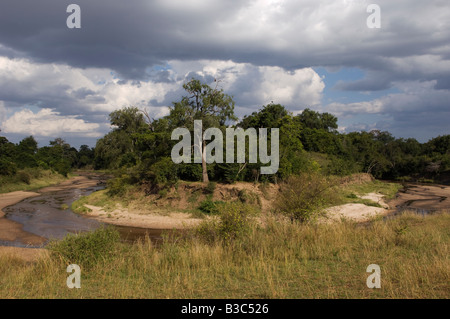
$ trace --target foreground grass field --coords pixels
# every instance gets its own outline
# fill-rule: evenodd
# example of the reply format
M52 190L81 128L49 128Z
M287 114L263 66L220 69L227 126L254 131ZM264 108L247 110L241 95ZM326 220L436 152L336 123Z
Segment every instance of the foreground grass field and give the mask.
M113 231L106 229L78 237L71 237L53 245L52 253L34 263L26 263L12 257L1 257L0 262L0 297L5 298L450 298L450 264L449 259L450 213L442 213L424 216L407 213L392 219L384 220L379 219L362 225L348 222L325 225L303 225L269 217L264 227L249 223L245 232L233 239L208 241L196 232L174 240L166 240L162 245L156 246L149 240L133 244L120 243ZM80 289L69 289L66 285L66 268L70 263L78 263L82 268ZM367 276L366 269L369 264L378 264L381 269L381 289L369 289L366 285Z

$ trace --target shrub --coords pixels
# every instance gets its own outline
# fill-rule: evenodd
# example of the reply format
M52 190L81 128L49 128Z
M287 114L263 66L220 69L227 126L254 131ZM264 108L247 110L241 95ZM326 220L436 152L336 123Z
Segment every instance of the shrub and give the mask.
M169 184L177 182L177 169L176 164L174 164L171 158L164 158L150 166L150 179L156 184L165 184L169 183Z
M237 196L242 203L244 203L261 206L261 201L258 195L255 193L251 191L247 191L244 189L243 189L239 191Z
M213 194L217 184L216 182L208 182L207 186L203 189L204 194Z
M240 237L247 232L249 227L248 218L248 212L245 205L241 205L237 203L232 203L234 204L227 205L227 207L221 215L220 218L220 223L219 232L222 239L226 242Z
M121 177L115 178L107 181L107 186L108 190L107 194L110 196L122 196L125 194L127 187L128 183L128 179L126 175Z
M281 185L280 192L275 203L275 207L276 211L285 215L292 220L297 220L301 222L307 222L312 221L319 217L325 207L335 201L334 195L331 191L335 183L333 180L317 173L310 173L308 174L302 174L298 176L291 176Z
M69 162L66 160L60 160L59 162L55 163L53 167L58 173L66 177L67 177L71 170L71 166Z
M212 243L217 241L221 241L225 244L228 244L234 240L241 238L250 229L249 218L248 218L251 213L250 206L237 202L232 203L228 203L225 205L221 205L221 210L219 218L217 219L208 220L204 221L197 227L196 232L199 237L209 243Z
M29 185L31 181L31 177L28 173L23 171L19 171L17 174L17 177L19 181Z
M197 208L200 210L204 213L209 214L219 214L219 206L224 202L218 201L213 201L210 199L206 199L199 204L201 205Z
M17 170L17 165L9 161L2 159L0 159L0 175L12 176L16 174Z
M116 245L120 240L120 236L117 230L111 226L100 228L92 232L81 234L68 234L63 240L50 242L47 248L49 249L53 256L56 256L62 259L65 263L70 264L74 263L88 268L101 261L106 261L111 257Z

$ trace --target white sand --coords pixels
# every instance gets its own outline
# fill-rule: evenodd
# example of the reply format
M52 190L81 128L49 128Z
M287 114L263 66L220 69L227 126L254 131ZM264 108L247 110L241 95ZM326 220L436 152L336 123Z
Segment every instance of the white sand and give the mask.
M383 215L387 214L389 207L384 200L383 195L374 193L370 193L363 196L358 196L364 199L369 199L379 204L383 208L379 207L367 206L363 204L351 203L341 205L332 207L326 210L327 216L327 221L336 221L344 219L349 220L360 222L362 221L366 221L376 216Z

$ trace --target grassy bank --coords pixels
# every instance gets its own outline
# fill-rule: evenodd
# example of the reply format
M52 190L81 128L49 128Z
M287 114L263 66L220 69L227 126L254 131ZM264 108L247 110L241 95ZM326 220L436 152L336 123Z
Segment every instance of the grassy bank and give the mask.
M0 193L6 193L16 191L31 191L35 190L52 185L57 184L68 179L62 175L57 173L50 170L45 170L32 168L28 168L23 170L19 171L13 176L0 176Z
M117 207L151 213L162 214L169 212L180 212L189 213L194 217L201 218L213 214L212 212L220 210L220 206L228 203L237 201L254 206L254 210L269 213L276 209L276 200L280 198L280 191L287 191L283 184L275 185L257 184L245 182L239 182L231 185L216 183L206 184L180 181L176 185L157 194L148 194L142 187L135 185L129 185L123 186L124 190L120 195L111 195L108 189L93 193L76 201L72 205L72 211L82 214L90 210L83 205L90 205L102 207L107 212L111 212ZM321 206L326 207L349 203L359 203L371 206L381 206L372 200L360 198L369 193L383 194L386 200L392 199L402 186L397 183L390 183L374 180L367 174L354 174L350 181L337 177L320 177L316 176L310 180L295 181L290 185L292 189L294 198L299 200L299 189L311 189L313 185L321 183L330 188L328 192L322 193L320 187L318 190L319 196L314 196L314 193L300 194L304 197L300 203L293 203L298 206L307 203L314 203L323 202ZM312 205L311 210L316 211L318 205ZM285 202L290 200L282 198ZM265 206L261 205L264 200Z
M424 217L410 213L388 221L376 220L365 226L347 222L325 225L305 225L268 218L265 228L250 223L246 235L225 242L219 240L207 243L201 235L194 235L156 247L149 241L129 245L120 243L115 235L104 230L89 234L81 239L68 238L55 246L54 253L30 265L10 257L0 258L0 297L5 298L281 298L448 298L450 289L449 241L450 237L450 213L445 212ZM69 262L77 263L82 267L81 289L68 289L66 285L66 268ZM381 289L369 289L366 285L366 267L371 264L378 264L381 268Z

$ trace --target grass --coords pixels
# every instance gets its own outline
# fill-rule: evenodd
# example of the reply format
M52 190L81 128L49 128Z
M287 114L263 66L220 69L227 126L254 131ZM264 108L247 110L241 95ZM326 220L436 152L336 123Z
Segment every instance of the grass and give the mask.
M62 182L69 179L55 172L49 170L31 169L27 169L23 171L20 171L30 177L29 180L24 181L19 178L19 175L13 176L0 176L0 193L6 193L16 191L31 191L35 190Z
M394 198L397 193L402 187L402 185L398 183L393 183L385 182L377 180L373 180L375 181L359 184L350 184L344 187L344 192L352 192L357 194L362 195L369 193L378 193L384 195L387 200Z
M346 203L358 203L363 204L368 206L381 207L379 204L371 200L358 197L365 195L369 193L375 193L384 195L384 200L389 200L395 197L397 193L402 187L402 185L398 183L392 183L375 180L374 181L357 184L349 184L338 188L336 193L338 198L338 202L343 204Z
M116 201L107 194L107 190L99 190L101 191L94 192L87 196L82 197L71 204L71 208L74 213L83 214L89 212L91 210L83 205L87 204L95 206L103 207L104 211L113 211L117 205Z
M83 246L81 242L94 243L105 248L104 252L87 261L74 259L81 264L81 289L68 289L66 285L68 261L57 254L52 254L30 264L11 257L0 257L0 297L6 298L244 298L450 298L450 266L449 259L450 213L442 213L425 216L406 213L396 218L385 220L376 220L364 225L346 222L329 225L305 225L268 218L265 228L252 223L245 235L224 245L219 240L208 244L196 236L188 236L156 246L148 239L131 245L118 242L113 237L88 234L97 238L80 240L72 251L75 257L92 254L95 244ZM378 264L381 269L381 289L369 289L366 285L366 267L371 264ZM72 240L65 239L62 247Z

